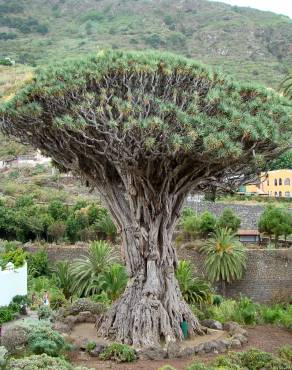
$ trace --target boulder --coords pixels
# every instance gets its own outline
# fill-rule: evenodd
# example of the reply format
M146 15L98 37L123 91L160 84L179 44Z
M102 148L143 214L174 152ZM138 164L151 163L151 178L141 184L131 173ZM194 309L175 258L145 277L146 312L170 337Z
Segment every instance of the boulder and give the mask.
M223 328L222 324L218 321L210 319L206 319L202 321L201 324L206 327L212 329L219 330L223 330Z
M214 353L219 353L219 346L217 342L215 341L208 341L210 342L205 342L204 345L204 352L207 353L213 352Z
M95 323L96 321L96 314L94 314L89 311L82 311L76 316L76 320L75 323Z
M231 344L232 348L241 348L241 344L240 340L236 339L233 339L232 337Z
M90 356L94 357L98 357L101 352L103 352L103 350L108 346L104 343L97 343L95 348L89 352Z
M224 323L223 326L223 330L227 331L228 332L234 333L235 332L241 328L239 324L235 322L231 321Z
M170 342L167 346L167 357L171 359L174 358L178 358L180 354L181 349L178 343L174 342Z
M140 359L145 360L158 360L163 359L167 357L167 351L161 347L157 346L147 346L149 347L145 347L138 351L138 355Z
M57 321L52 324L52 329L57 331L62 334L69 334L71 332L72 328L71 326L63 322Z
M242 345L243 344L244 344L248 342L248 341L245 335L240 334L236 334L232 336L233 341L235 339L236 339L240 341Z
M187 348L183 348L180 352L178 356L180 358L185 358L193 356L195 353L195 347L185 347Z

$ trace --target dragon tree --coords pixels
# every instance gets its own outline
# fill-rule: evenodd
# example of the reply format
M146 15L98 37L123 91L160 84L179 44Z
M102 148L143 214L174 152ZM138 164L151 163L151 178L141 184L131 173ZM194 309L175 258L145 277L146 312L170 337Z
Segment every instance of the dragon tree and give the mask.
M202 334L204 330L183 299L174 274L177 264L177 257L172 242L174 228L187 194L194 189L208 190L209 188L226 187L232 182L243 181L256 172L267 162L291 145L291 111L284 99L271 90L238 83L189 59L168 54L106 51L85 58L66 62L59 66L53 66L39 72L29 81L0 109L0 124L4 133L21 138L22 142L31 144L65 168L83 177L99 192L121 234L129 280L125 291L104 317L99 328L100 334L112 339L137 346L153 345L163 340L167 342L184 339L180 325L183 320L187 321L189 334Z

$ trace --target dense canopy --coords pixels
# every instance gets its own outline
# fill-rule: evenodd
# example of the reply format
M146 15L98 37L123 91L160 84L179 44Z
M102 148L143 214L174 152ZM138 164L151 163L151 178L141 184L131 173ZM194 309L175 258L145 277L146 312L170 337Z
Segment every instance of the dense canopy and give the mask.
M122 235L124 255L129 277L127 288L121 297L114 305L101 325L100 333L116 340L140 346L158 344L162 339L167 342L183 338L180 322L187 321L189 334L202 334L203 330L183 299L174 273L177 265L176 252L172 245L172 237L175 225L185 198L191 189L225 186L230 182L244 181L245 176L253 174L263 166L266 160L271 159L291 144L291 111L286 101L274 92L263 88L240 84L191 60L168 54L107 51L83 59L67 62L61 66L53 67L39 73L17 93L15 97L3 107L0 122L5 132L13 134L41 149L61 166L80 174L98 189Z
M258 166L263 157L270 159L275 148L286 146L291 137L291 117L284 100L274 92L263 88L239 84L191 60L169 54L149 53L131 53L107 51L82 59L66 62L62 66L52 67L39 73L7 104L4 110L4 129L39 147L66 167L76 170L90 163L89 158L108 160L108 167L114 161L123 161L125 165L142 170L146 169L147 160L160 164L162 158L172 162L173 169L178 162L187 162L191 168L196 169L196 177L221 177L225 169L234 173L247 171L255 161ZM147 170L156 170L156 166Z

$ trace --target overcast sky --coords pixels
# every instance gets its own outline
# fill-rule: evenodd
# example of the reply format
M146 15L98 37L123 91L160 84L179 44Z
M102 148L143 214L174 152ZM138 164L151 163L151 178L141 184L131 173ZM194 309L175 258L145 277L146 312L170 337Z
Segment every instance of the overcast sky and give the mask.
M244 6L255 8L262 10L264 10L271 11L276 13L288 15L291 19L292 17L292 0L215 0L233 5Z

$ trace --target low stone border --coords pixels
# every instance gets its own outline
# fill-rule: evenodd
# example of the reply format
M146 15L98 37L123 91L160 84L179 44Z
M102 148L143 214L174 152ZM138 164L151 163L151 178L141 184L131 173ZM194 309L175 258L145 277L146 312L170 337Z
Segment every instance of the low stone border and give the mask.
M238 324L234 322L229 322L223 325L220 323L213 320L209 320L209 328L213 329L215 325L221 324L221 330L227 331L228 335L226 338L204 342L193 347L189 346L183 347L182 344L175 343L171 343L165 348L153 346L148 347L138 350L137 354L140 359L149 360L156 360L168 358L170 359L177 358L183 358L206 353L223 353L232 348L237 349L247 342L247 332ZM206 327L208 323L205 322Z

